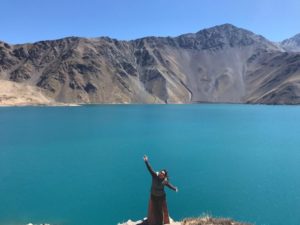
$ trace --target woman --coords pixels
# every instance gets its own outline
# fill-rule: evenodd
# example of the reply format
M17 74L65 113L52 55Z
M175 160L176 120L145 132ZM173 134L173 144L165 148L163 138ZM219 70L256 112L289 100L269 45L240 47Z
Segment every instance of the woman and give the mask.
M164 190L164 186L166 186L175 191L178 192L178 188L173 186L168 180L168 174L166 170L162 170L159 172L155 172L150 165L148 161L148 158L145 154L144 159L144 161L152 177L151 196L150 196L147 221L149 225L156 225L169 224L169 217L166 200L166 194Z

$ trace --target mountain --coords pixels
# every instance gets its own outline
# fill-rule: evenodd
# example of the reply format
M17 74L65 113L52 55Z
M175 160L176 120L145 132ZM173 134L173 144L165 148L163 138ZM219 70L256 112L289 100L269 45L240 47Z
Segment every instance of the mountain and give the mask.
M22 85L37 87L47 97L57 102L70 103L180 103L213 102L280 104L300 104L300 53L289 50L283 44L277 45L263 37L244 29L238 28L230 24L225 24L200 31L196 33L185 34L177 37L147 37L129 41L121 41L107 37L87 39L87 38L72 37L51 41L43 41L31 44L12 45L0 42L0 79L16 82Z
M299 52L300 52L300 34L298 34L293 37L289 39L287 39L281 42L280 44L284 50L285 49L286 51Z

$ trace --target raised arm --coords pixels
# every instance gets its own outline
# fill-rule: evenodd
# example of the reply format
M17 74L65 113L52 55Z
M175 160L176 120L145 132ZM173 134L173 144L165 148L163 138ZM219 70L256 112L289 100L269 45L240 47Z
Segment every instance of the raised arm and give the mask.
M148 161L148 158L145 154L144 159L144 161L146 165L149 172L150 172L151 176L156 176L156 173L155 172L150 165Z
M178 192L178 188L174 186L170 183L167 181L165 184L166 186L175 191Z

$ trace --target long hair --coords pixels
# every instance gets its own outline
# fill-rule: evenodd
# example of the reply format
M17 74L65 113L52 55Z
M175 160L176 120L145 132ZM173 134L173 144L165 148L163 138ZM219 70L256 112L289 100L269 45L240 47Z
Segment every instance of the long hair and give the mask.
M169 180L169 178L168 171L165 169L160 170L163 171L165 174L165 179L168 180Z

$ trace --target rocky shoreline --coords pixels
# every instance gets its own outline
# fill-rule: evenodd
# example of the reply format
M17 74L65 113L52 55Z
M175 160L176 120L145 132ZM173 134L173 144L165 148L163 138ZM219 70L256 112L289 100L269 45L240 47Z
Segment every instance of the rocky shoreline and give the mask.
M186 218L181 221L174 221L171 217L170 220L170 225L253 225L249 223L238 222L233 220L229 218L216 218L209 216L199 216L201 217L191 218ZM128 220L127 222L123 222L116 224L119 225L147 225L147 218L144 218L144 219L136 221ZM51 225L47 223L39 224L38 224L29 223L25 225Z
M192 218L188 218L181 220L183 221L177 222L171 219L170 217L170 225L251 225L250 223L246 223L238 222L228 218L215 218L208 216L201 216L203 217ZM147 225L147 222L145 217L143 220L136 221L128 220L129 221L122 223L117 224L119 225Z

